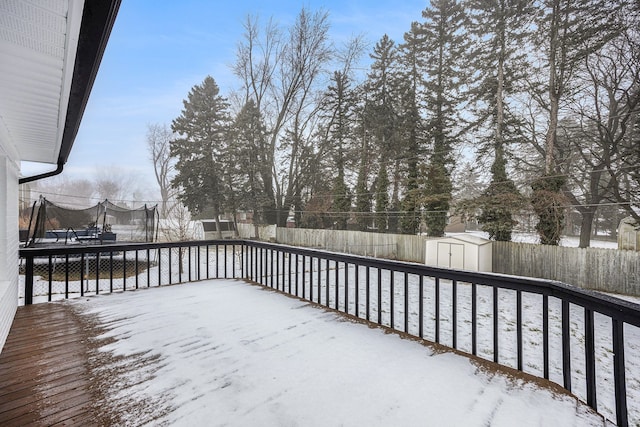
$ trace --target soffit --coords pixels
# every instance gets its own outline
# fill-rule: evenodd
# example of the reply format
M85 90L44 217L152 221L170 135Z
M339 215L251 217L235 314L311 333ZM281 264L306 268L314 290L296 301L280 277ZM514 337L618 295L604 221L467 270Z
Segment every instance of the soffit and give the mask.
M63 136L83 9L84 0L1 0L0 6L0 137L2 144L17 155L17 160L51 163L57 163Z

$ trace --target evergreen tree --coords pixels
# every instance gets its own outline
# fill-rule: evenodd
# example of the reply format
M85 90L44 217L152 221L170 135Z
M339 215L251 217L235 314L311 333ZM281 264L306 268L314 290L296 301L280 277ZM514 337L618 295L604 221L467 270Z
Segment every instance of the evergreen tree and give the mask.
M351 199L349 190L345 180L345 170L348 164L353 163L353 155L355 142L353 129L354 123L356 100L354 92L351 87L351 80L348 74L342 71L335 71L331 78L331 82L325 95L322 106L327 122L326 126L325 151L333 160L333 172L335 176L332 192L333 196L332 210L335 218L335 225L337 229L346 229L351 207Z
M490 239L510 241L513 228L517 223L513 218L513 214L522 206L522 199L513 181L506 174L506 158L509 145L522 140L518 120L508 107L507 99L524 89L517 84L522 81L528 67L524 46L529 34L527 30L533 17L531 0L471 0L468 4L470 8L470 30L475 37L471 60L479 77L471 92L478 107L477 111L476 128L487 125L486 139L482 141L482 151L492 151L494 158L491 170L491 182L478 200L478 204L482 211L478 219L482 224L482 229L489 233Z
M423 11L424 22L420 29L425 39L425 43L428 48L425 52L425 63L428 77L425 86L427 102L427 128L432 144L432 150L426 171L427 179L426 195L424 199L426 214L425 219L429 236L442 236L446 227L452 192L451 171L455 163L452 151L461 130L459 126L462 121L458 111L460 101L460 88L465 79L461 64L467 47L466 38L462 30L466 18L462 6L454 0L434 0L428 8Z
M273 198L268 196L264 180L270 178L271 174L265 170L269 165L261 157L267 142L266 128L259 110L253 100L249 99L237 115L233 123L231 141L235 159L233 163L236 168L237 174L241 175L239 192L242 196L243 207L253 211L253 220L257 225L265 222L266 212L274 211Z
M375 218L375 224L378 232L385 233L388 227L388 216L389 196L388 194L389 182L386 165L384 163L380 165L379 172L375 184L375 209L376 213Z
M369 147L376 152L378 172L375 185L376 201L376 227L382 231L386 231L389 225L389 189L390 183L388 169L390 162L394 167L394 178L398 176L398 155L399 145L397 129L397 118L395 101L397 97L397 75L393 73L397 60L397 49L394 42L385 34L375 46L373 52L370 56L374 61L371 65L366 84L365 124L367 131L371 136L371 143ZM397 188L398 180L394 179L393 202L397 201L398 193Z
M207 76L200 85L195 85L190 91L187 99L183 101L183 109L179 117L172 121L172 131L179 136L171 142L171 156L178 158L175 167L177 172L171 184L180 190L178 198L189 210L192 215L198 215L206 209L212 207L216 222L225 206L224 177L228 166L222 161L227 149L227 135L230 122L227 100L220 95L218 86L212 77Z
M501 241L511 241L511 236L513 229L517 223L513 217L513 212L522 206L523 202L523 198L519 193L513 181L507 177L506 170L506 161L503 154L500 150L496 150L496 155L491 170L491 182L487 188L479 199L479 206L482 212L478 217L478 221L482 224L482 230L488 233L490 239Z
M422 33L419 24L414 22L411 26L411 30L404 35L404 43L399 46L400 55L399 62L402 68L401 74L400 97L401 102L399 131L401 135L407 171L405 181L404 195L401 206L403 212L400 223L401 233L416 234L419 229L421 216L420 189L418 183L419 163L424 153L425 138L423 133L424 127L421 117L422 107L421 91L425 83L423 78L425 65L423 58L423 53L425 49L425 41Z

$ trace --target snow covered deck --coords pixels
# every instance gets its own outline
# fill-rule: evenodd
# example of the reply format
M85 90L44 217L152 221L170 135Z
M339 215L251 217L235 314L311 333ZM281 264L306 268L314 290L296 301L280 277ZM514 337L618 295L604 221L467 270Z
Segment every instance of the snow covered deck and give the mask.
M513 376L490 371L462 356L442 351L350 319L335 312L238 280L212 280L19 308L9 339L0 357L0 425L89 425L152 425L373 426L456 426L506 426L517 425L574 426L603 425L602 418L576 399Z

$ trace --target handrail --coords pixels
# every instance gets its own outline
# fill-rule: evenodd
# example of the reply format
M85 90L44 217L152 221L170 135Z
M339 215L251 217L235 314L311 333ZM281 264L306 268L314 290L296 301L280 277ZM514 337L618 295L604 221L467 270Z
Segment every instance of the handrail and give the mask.
M561 369L562 386L571 392L572 388L572 355L578 354L571 344L571 305L583 308L583 344L587 403L598 411L599 390L596 375L596 350L594 314L599 313L611 321L612 371L616 407L612 409L618 425L629 425L626 388L625 325L640 328L640 304L555 281L498 274L445 269L407 262L403 262L248 240L238 239L155 243L137 243L47 248L24 248L18 252L24 261L25 283L25 305L33 302L35 267L48 279L48 300L52 299L52 289L64 282L64 295L122 291L141 286L157 286L213 278L242 278L425 340L424 324L428 320L434 322L434 341L479 357L478 334L480 319L478 289L491 289L492 307L483 315L492 316L493 362L505 365L500 355L506 351L500 346L497 312L501 315L498 298L499 290L514 292L516 336L515 354L517 366L506 365L526 372L523 360L523 295L533 294L541 296L540 307L534 307L542 318L542 341L541 349L544 368L540 378L550 379L550 301L559 299L561 319L554 321L562 336L562 357L555 369ZM470 292L470 326L457 320L462 315L469 317L469 313L460 311L458 293L463 289ZM430 281L430 288L435 294L432 310L436 320L427 319L424 303L425 279ZM56 282L51 275L53 259L64 259L64 277ZM460 333L470 327L471 349L460 348ZM451 343L443 341L443 324L451 324ZM451 294L451 304L447 306L439 300L446 287ZM80 289L70 277L72 268L79 269ZM418 332L408 324L411 316L418 317ZM393 301L397 292L403 301ZM387 311L383 317L383 305Z

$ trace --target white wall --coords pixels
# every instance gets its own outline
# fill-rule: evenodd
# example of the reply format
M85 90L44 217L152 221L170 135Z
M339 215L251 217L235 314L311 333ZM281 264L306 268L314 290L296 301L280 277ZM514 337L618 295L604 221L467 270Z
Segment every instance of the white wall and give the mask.
M6 153L0 143L0 352L4 345L16 311L18 299L18 249L19 245L18 222L18 165Z

